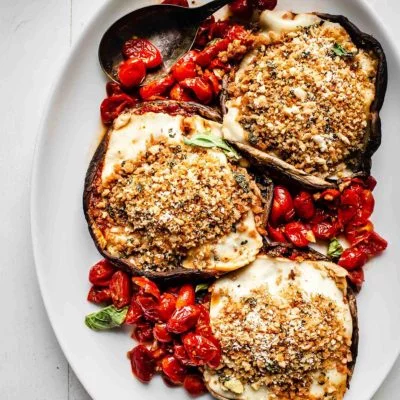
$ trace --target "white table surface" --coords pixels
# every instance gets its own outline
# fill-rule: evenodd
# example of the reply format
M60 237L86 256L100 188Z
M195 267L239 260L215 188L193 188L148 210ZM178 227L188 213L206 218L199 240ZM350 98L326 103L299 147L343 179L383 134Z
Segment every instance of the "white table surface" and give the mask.
M44 105L56 73L74 43L93 14L106 0L0 0L0 158L0 177L2 184L0 199L0 295L1 318L0 327L0 400L89 400L90 398L70 368L55 338L44 309L35 274L30 236L29 207L31 169L37 131ZM400 362L399 360L374 400L391 400L400 398ZM391 13L400 14L400 3L396 0L367 0L377 10L382 21ZM400 27L393 24L387 26L400 50Z

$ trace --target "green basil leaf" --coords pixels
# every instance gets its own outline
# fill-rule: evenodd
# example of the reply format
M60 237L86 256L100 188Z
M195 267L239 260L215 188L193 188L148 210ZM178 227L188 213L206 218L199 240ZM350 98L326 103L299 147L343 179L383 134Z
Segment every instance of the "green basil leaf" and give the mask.
M332 52L336 55L340 57L354 57L356 54L357 53L349 52L343 48L340 44L337 43L336 42L332 48Z
M198 284L195 289L195 293L198 293L199 292L208 290L209 286L209 284L207 283L201 283L203 284Z
M128 311L128 306L121 309L118 309L112 305L107 307L106 307L99 311L90 314L85 317L85 324L91 329L97 331L106 330L121 326L124 322Z
M328 252L328 256L332 257L334 259L339 259L343 252L343 248L339 241L335 238L331 240L330 244L329 242Z
M183 140L186 145L195 146L206 148L210 148L217 147L222 149L227 156L238 160L241 158L234 148L232 147L226 142L221 138L210 133L200 133L195 135L191 138L184 138Z

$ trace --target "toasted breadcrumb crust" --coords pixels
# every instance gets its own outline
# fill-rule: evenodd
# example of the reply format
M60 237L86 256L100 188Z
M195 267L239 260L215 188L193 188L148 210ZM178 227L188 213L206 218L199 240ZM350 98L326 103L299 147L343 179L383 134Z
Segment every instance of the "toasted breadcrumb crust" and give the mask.
M150 142L145 153L133 161L127 161L116 167L114 175L102 183L98 182L98 199L95 203L92 214L97 226L102 227L106 249L116 257L129 259L139 269L150 271L168 271L180 265L190 250L202 245L214 243L240 226L240 222L252 211L256 216L256 220L262 221L260 215L264 210L258 189L245 169L228 162L222 151L169 143L167 138L159 138ZM205 260L198 260L198 269L207 267ZM204 259L211 260L213 255L201 253Z
M224 313L218 318L212 320L213 332L221 343L223 354L223 365L217 372L219 381L223 387L237 394L244 393L244 386L249 384L254 391L266 386L272 399L314 399L310 392L313 382L316 382L324 388L324 399L341 400L346 389L346 381L335 389L329 384L326 371L335 369L344 374L349 375L348 364L352 358L350 350L351 339L347 337L343 323L336 316L341 313L333 301L321 295L314 295L307 297L294 286L289 285L285 290L272 297L264 287L253 290L248 298L235 299L222 289L216 294L218 298L226 297Z
M248 65L233 77L228 87L228 95L232 101L240 100L238 121L248 134L247 141L260 150L272 153L297 168L324 177L336 173L341 174L346 168L346 162L352 155L363 150L366 145L370 115L370 107L375 95L375 84L378 62L374 54L356 48L347 32L340 25L326 22L282 35L260 35L252 57ZM345 56L337 55L333 50L338 44L346 51Z

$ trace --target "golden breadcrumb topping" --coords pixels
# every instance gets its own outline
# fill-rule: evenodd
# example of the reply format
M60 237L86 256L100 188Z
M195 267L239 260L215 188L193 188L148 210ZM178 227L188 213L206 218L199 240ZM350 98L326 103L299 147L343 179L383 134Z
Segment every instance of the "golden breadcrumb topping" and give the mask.
M326 22L293 32L284 34L271 42L270 38L260 35L259 42L249 63L231 79L228 89L231 100L240 99L238 121L248 134L247 140L252 145L259 149L273 154L299 169L325 177L334 172L343 171L346 167L346 161L365 147L370 116L370 107L375 95L375 80L377 69L377 61L375 56L363 50L358 50L343 27Z
M188 146L183 144L164 143L162 138L149 144L147 151L134 161L127 161L116 167L114 176L99 187L102 199L96 206L99 211L97 221L107 219L110 227L105 232L108 251L116 256L129 259L138 269L164 271L180 265L189 250L206 243L216 243L218 239L230 233L248 214L250 210L256 209L262 212L261 201L255 194L252 181L246 170L229 162L221 151Z
M341 314L336 304L328 298L321 295L306 296L290 283L287 288L272 297L264 286L253 290L247 298L236 299L231 297L224 289L215 294L219 298L224 298L224 312L212 320L213 333L221 342L223 353L223 367L217 371L219 382L226 388L238 394L243 393L245 384L250 384L252 389L257 390L261 387L267 387L273 397L279 399L310 399L310 390L314 381L323 386L326 380L326 371L334 368L344 374L348 374L347 363L351 361L350 344L351 339L347 339L344 324L336 317ZM341 399L345 388L338 388L337 393L330 387L325 398L333 400Z

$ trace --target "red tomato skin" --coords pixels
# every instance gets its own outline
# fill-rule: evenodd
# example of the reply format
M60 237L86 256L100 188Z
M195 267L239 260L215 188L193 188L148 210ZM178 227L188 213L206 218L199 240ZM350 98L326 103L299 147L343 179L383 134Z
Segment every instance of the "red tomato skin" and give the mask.
M198 305L200 312L199 317L196 325L195 332L203 336L207 337L212 336L212 330L210 324L210 316L208 310L201 304Z
M190 359L195 365L200 366L205 365L210 362L213 358L217 356L219 351L220 351L216 345L210 339L194 333L187 333L183 338L183 344L188 355Z
M196 366L190 359L183 345L181 344L175 344L173 354L175 358L179 360L181 364L185 366L192 367Z
M363 267L366 263L368 259L367 255L362 251L359 249L355 247L350 247L343 252L338 262L339 265L346 269L350 271L359 268Z
M178 83L173 86L173 87L170 92L169 97L173 100L179 101L190 102L194 101L194 98L187 92L189 91L185 89Z
M171 334L167 331L166 324L156 324L153 329L153 334L155 339L162 343L167 343L172 342L173 338Z
M203 48L202 47L206 46L209 41L214 38L211 35L211 30L215 23L215 17L212 15L205 20L201 23L196 36L195 41L195 46Z
M140 294L136 296L136 301L142 309L145 319L152 322L159 322L160 320L159 307L158 303L152 296L144 295Z
M358 290L360 289L365 279L364 276L364 270L361 268L360 268L350 271L348 277L351 283L353 283L353 285L355 285Z
M145 78L146 74L146 67L143 61L139 59L135 58L129 58L129 59L121 63L118 69L118 77L120 82L122 86L129 89L138 86L142 83Z
M172 75L168 75L168 76L152 82L146 85L142 86L139 90L140 97L144 100L150 100L155 97L162 96L175 84L175 80Z
M274 191L273 202L269 219L270 219L271 224L275 226L281 221L289 222L294 217L295 213L294 209L292 196L286 188L282 186L275 186Z
M253 13L253 4L251 0L235 0L229 4L229 8L233 15L237 17L247 19L251 17Z
M162 371L169 380L174 384L183 384L184 379L186 374L186 368L173 356L167 356L163 358L161 363Z
M111 296L113 303L116 308L121 308L129 305L131 298L131 286L129 276L125 272L121 271L116 271L113 275L110 282L109 289L110 287Z
M279 243L287 243L287 240L283 231L282 228L279 227L275 228L268 224L267 227L268 236L271 240L271 241Z
M135 376L141 381L145 383L149 382L153 376L155 372L155 365L154 360L150 351L146 347L142 345L138 345L132 350L128 353L130 358L132 371Z
M173 76L177 82L181 81L188 78L193 78L197 76L197 66L195 61L198 53L195 49L187 53L182 57L178 60L171 70Z
M192 285L190 284L186 284L181 287L176 302L176 309L179 309L185 306L192 305L196 304L195 303L195 291Z
M108 288L100 288L93 286L92 286L88 294L87 299L88 301L93 303L96 304L111 304L112 302L110 289Z
M196 56L196 63L203 67L207 67L211 62L211 61L217 57L220 52L227 50L228 47L230 43L230 40L226 38L222 39L220 39L216 42L208 46Z
M107 82L106 87L106 92L108 97L115 95L123 94L124 93L121 87L118 83L114 82Z
M194 78L189 78L184 80L180 83L182 87L186 88L191 90L199 101L203 104L208 104L212 101L213 97L213 90L210 82L206 79L202 77L198 77Z
M160 318L163 322L167 322L170 319L176 308L176 298L173 294L169 293L162 293L160 303L158 307L158 313Z
M187 331L196 325L200 312L199 308L195 305L189 305L176 310L167 323L167 328L169 332L177 334L181 334Z
M141 321L136 324L132 332L132 333L131 337L136 340L140 343L147 343L151 342L154 338L153 333L153 327L151 323L149 322L145 322Z
M121 113L127 109L132 107L136 104L136 100L125 94L117 94L103 100L100 107L101 118L103 123L106 125L110 125Z
M285 227L285 235L288 240L297 247L302 248L307 247L309 243L309 242L306 236L308 231L306 227L300 222L289 222Z
M190 375L186 375L184 380L183 385L185 389L189 394L193 396L197 396L207 392L207 390L202 377L200 375L194 374L188 374Z
M135 58L140 60L144 63L145 67L150 69L155 68L162 64L163 60L160 51L149 40L141 38L129 39L131 40L126 41L122 49L122 53L125 59Z
M356 245L365 240L369 238L370 234L374 231L374 226L371 221L367 221L367 223L366 224L357 226L358 225L348 224L345 228L345 235L346 239L350 242L351 245Z
M92 266L89 273L89 282L96 286L108 287L111 279L116 270L110 263L108 260L104 259Z
M143 311L142 309L137 302L135 298L132 298L131 302L129 306L125 321L125 324L132 325L136 323L140 320L143 315Z
M160 300L160 292L156 284L147 278L145 277L133 277L132 280L133 283L140 287L142 292L146 294L148 294L152 296L158 301Z
M363 251L368 257L372 257L377 255L384 251L387 247L388 246L388 242L375 232L371 232L369 236L363 241L359 243L357 247L359 247L361 251Z
M296 215L301 218L307 221L311 219L315 214L316 211L313 197L309 192L303 191L298 193L293 200L293 204Z

